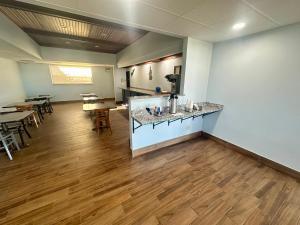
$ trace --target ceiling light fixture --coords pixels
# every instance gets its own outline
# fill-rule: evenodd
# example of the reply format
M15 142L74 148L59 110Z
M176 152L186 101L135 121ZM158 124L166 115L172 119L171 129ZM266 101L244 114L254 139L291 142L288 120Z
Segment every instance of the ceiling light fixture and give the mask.
M246 23L242 22L241 23L237 23L232 26L232 29L235 30L239 30L243 29L246 25Z

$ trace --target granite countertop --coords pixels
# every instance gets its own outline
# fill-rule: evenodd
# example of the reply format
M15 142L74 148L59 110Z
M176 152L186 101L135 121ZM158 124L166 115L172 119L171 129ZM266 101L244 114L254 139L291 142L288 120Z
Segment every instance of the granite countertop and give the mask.
M171 120L173 120L190 117L195 116L199 116L215 112L220 111L222 110L224 106L222 105L206 102L202 102L204 103L195 103L199 106L203 106L201 110L195 110L191 112L187 112L184 110L185 106L186 105L179 105L177 109L177 113L175 114L171 114L168 112L165 113L161 116L150 115L146 110L147 109L133 110L132 113L132 118L133 118L142 125L150 124L160 122Z

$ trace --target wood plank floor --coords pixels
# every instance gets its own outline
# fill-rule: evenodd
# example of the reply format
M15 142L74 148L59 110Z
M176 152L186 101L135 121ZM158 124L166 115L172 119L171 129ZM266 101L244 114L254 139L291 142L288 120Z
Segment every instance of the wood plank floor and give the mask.
M111 115L113 135L105 132L99 136L91 130L93 126L90 119L81 109L81 104L73 103L62 105L55 105L55 113L47 117L39 129L31 130L33 139L29 141L30 147L14 154L14 161L10 162L4 154L0 154L0 224L9 225L13 224L24 225L68 224L72 225L81 224L116 224L155 225L159 224L182 225L188 224L215 225L256 225L260 224L285 225L300 225L300 184L294 179L262 165L255 161L222 146L211 140L199 139L176 145L132 160L128 144L128 122L123 111L113 111Z

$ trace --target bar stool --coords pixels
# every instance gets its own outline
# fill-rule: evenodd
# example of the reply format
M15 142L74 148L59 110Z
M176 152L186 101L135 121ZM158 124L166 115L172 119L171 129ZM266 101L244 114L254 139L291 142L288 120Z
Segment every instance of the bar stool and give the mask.
M99 135L101 129L105 128L109 129L111 134L112 134L111 126L110 124L109 111L111 110L107 109L96 109L95 112L95 121L96 129Z

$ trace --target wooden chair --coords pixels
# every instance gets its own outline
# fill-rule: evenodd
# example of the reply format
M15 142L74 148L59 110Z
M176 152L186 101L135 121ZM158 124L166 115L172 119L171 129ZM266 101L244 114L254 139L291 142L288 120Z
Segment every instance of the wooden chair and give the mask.
M33 105L20 105L15 107L18 109L16 110L21 111L34 111L34 112L28 119L30 124L34 123L36 127L37 128L38 128L38 124L42 123L41 122L38 115L37 111L34 109Z
M1 133L0 131L0 142L1 144L0 149L5 149L6 152L10 160L13 160L10 150L11 145L12 146L18 150L20 150L20 148L17 142L13 133Z
M109 129L111 134L112 134L112 132L110 122L109 114L110 110L108 109L99 109L95 110L95 121L96 129L99 135L101 129L105 128Z

